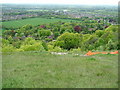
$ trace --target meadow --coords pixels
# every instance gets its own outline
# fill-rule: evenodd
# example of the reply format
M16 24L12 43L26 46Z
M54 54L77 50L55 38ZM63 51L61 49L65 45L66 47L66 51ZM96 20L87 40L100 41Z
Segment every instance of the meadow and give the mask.
M20 52L18 53L3 53L3 58L2 62L3 70L2 74L3 82L3 88L117 88L118 86L118 55L112 55L108 54L106 55L98 54L100 55L87 56L83 56L84 53L79 53L79 55L75 55L72 53L70 53L66 55L54 55L47 52Z
M36 26L42 24L48 24L52 22L52 23L60 21L65 22L75 21L78 22L78 20L62 19L54 18L50 19L44 18L27 18L29 19L24 19L18 20L8 21L2 22L3 27L10 28L18 28L27 24L32 24L30 25Z

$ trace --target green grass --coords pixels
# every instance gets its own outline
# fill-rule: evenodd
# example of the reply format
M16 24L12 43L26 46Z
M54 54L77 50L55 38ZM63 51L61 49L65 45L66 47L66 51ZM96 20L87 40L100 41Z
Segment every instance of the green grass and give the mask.
M44 53L40 53L42 52L37 53L23 52L23 53L3 54L3 62L2 60L3 68L3 88L117 88L118 86L118 55L103 55L85 56L76 56L72 54L64 55L50 55L52 54L46 52Z
M62 19L55 19L57 18L52 19L40 18L30 18L28 19L23 19L19 20L9 21L2 22L2 24L4 27L11 28L11 27L16 28L23 26L27 24L30 24L35 26L38 25L43 24L47 24L52 22L53 23L59 21L68 22L72 21L76 21L76 20Z
M2 29L0 29L0 36L2 36Z
M2 90L2 56L0 54L0 89ZM1 46L0 48L1 50Z

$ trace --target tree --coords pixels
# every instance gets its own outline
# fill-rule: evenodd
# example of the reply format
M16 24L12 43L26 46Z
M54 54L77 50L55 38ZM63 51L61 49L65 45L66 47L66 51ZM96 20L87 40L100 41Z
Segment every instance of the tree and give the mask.
M80 35L77 33L73 34L75 33L71 33L67 32L58 37L56 42L55 45L56 46L60 46L62 48L69 50L72 48L78 48L80 41Z
M40 28L44 28L45 30L46 26L44 25L40 25Z
M80 26L75 26L74 29L77 33L78 32L82 31L82 30Z
M99 37L101 37L104 33L104 31L102 30L96 30L95 34Z
M51 35L51 31L49 30L39 30L38 32L39 36L43 39L46 37Z
M29 30L33 28L33 26L29 24L26 25L21 28L24 28L25 30Z

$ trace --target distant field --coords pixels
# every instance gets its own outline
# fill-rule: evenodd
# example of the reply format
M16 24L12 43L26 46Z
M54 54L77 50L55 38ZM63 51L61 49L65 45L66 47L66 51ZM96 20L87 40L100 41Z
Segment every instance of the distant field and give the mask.
M75 20L63 19L59 19L53 18L53 19L39 18L30 18L28 19L17 20L11 21L6 21L2 23L2 25L8 28L12 28L10 27L17 28L23 26L27 24L30 24L35 26L36 25L44 24L53 23L59 21L69 22L72 21L77 21Z
M118 55L104 55L84 56L76 56L72 54L62 55L51 55L50 53L44 52L34 53L26 52L22 52L20 53L16 53L2 56L3 60L2 61L2 68L3 74L2 72L3 78L2 77L3 83L3 88L117 88L118 86Z

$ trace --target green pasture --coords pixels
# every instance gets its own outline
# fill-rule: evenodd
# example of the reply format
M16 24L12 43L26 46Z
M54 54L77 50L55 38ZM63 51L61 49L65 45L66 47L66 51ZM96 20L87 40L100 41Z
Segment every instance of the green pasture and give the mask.
M43 24L47 24L56 22L61 21L66 22L75 21L77 20L64 19L59 19L55 18L51 19L43 18L30 18L28 19L23 19L19 20L9 21L2 22L2 24L4 27L11 28L18 28L27 24L30 24L35 26L38 25ZM77 22L78 22L79 21L77 21Z
M5 88L117 88L118 86L118 55L102 55L84 56L71 54L63 55L53 55L47 52L19 52L19 53L3 54L2 58L2 69L3 83L2 87Z

